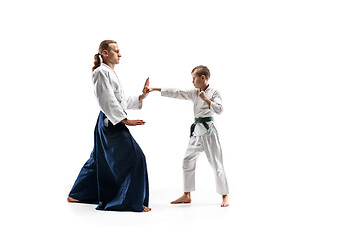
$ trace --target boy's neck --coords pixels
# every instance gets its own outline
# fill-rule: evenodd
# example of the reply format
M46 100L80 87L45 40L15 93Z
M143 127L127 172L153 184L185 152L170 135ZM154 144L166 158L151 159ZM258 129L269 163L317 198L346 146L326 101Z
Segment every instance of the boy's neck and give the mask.
M209 84L207 83L205 84L203 85L205 86L200 87L201 92L202 91L205 91L209 86Z

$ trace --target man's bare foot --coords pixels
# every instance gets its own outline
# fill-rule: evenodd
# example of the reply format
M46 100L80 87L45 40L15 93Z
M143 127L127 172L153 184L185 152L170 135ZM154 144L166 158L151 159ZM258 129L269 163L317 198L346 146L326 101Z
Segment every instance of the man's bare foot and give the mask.
M222 202L221 207L228 207L229 205L228 195L222 195L222 200L223 198Z
M151 210L151 208L144 206L144 210L141 212L150 212Z
M181 197L171 202L171 204L187 203L191 203L191 199L190 192L185 192Z
M81 202L68 196L67 199L68 202Z

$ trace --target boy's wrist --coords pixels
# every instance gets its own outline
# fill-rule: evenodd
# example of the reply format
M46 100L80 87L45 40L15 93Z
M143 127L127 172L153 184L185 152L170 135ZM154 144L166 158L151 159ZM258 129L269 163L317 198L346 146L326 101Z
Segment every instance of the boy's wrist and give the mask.
M211 100L207 98L206 99L202 99L208 104L209 108L211 104Z

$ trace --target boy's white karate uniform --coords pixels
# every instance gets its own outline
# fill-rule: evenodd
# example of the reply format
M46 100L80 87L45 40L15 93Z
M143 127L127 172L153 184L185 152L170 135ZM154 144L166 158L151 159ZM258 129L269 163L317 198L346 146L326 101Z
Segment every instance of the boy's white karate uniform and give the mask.
M206 123L210 126L208 132L202 123L197 123L194 130L193 134L190 138L189 142L183 161L184 188L184 192L190 192L195 190L195 175L196 161L200 153L204 151L208 160L214 171L215 175L217 192L222 195L225 195L229 193L226 176L224 171L222 151L215 123L211 121ZM221 97L218 91L209 87L205 90L205 94L211 101L210 109L207 103L199 97L200 89L182 90L171 88L161 88L161 96L187 100L191 100L194 104L194 112L195 118L200 118L211 117L215 114L213 113L220 114L223 110Z

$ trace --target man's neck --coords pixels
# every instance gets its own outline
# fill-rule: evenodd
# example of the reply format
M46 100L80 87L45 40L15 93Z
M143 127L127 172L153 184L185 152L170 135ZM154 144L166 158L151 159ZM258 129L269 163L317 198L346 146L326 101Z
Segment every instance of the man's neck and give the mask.
M103 62L112 69L114 70L115 64L114 64L107 62Z

